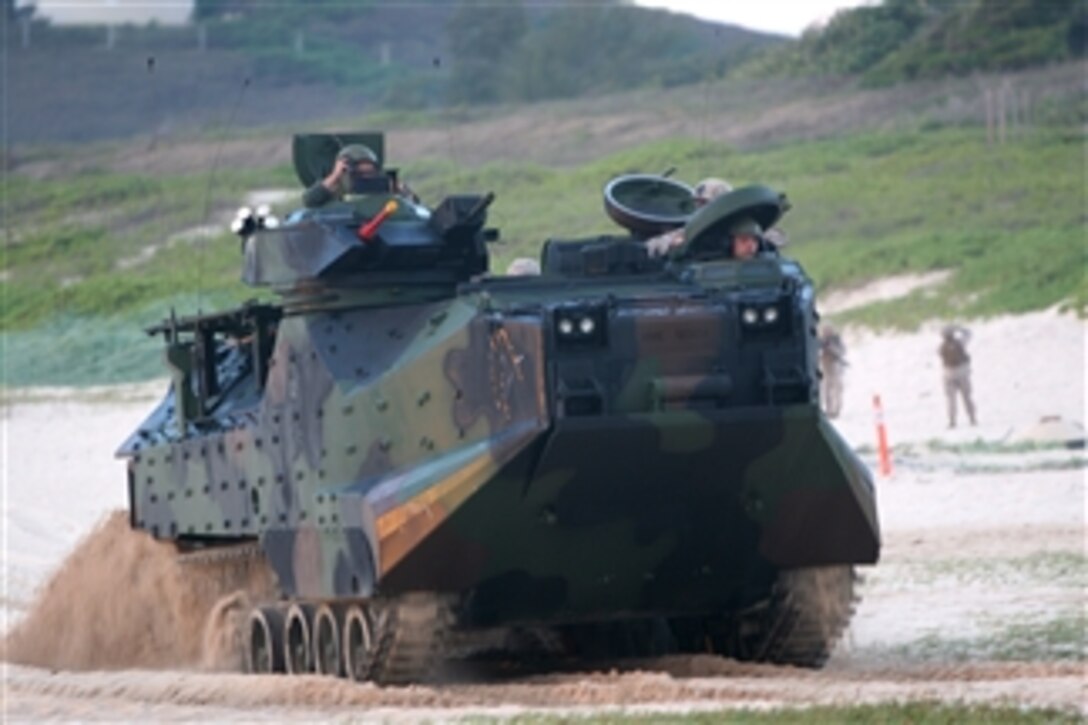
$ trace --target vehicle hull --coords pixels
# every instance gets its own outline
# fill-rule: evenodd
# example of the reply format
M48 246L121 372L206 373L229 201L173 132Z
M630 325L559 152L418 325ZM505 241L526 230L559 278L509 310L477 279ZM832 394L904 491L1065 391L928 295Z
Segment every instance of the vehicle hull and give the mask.
M595 620L609 617L707 613L743 607L766 595L778 569L874 562L880 546L872 493L863 467L816 411L806 405L784 410L654 414L642 417L565 421L530 444L389 573L383 585L405 591L427 587L472 593L470 617L480 623Z

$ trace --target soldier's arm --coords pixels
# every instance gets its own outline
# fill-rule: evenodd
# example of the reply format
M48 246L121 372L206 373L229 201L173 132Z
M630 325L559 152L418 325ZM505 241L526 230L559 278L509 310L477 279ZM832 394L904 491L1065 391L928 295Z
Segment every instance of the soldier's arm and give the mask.
M317 182L306 189L302 196L303 204L308 208L314 208L322 206L333 200L335 197L334 193L327 188L323 182Z
M310 208L319 207L331 201L337 197L341 180L348 172L348 162L344 159L338 158L329 174L320 181L315 183L303 193L303 204Z
M645 245L650 257L656 257L663 256L669 252L672 248L683 242L683 228L679 228L662 234L645 241Z

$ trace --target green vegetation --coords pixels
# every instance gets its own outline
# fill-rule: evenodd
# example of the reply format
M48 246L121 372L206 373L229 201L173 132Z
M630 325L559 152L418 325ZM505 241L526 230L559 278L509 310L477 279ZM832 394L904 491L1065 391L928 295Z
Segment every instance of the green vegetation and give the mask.
M112 41L120 47L155 52L201 49L201 53L236 54L248 60L249 71L263 85L328 84L381 102L384 107L412 108L570 97L611 90L678 85L718 77L752 56L756 50L785 42L783 38L632 5L619 0L536 5L515 0L501 3L438 1L400 4L367 0L348 3L319 0L284 0L269 4L223 0L197 0L192 17L201 29L128 26ZM99 27L52 27L39 20L33 29L34 46L67 49L101 47L105 39ZM15 27L8 30L12 44L21 43Z
M937 78L983 71L1012 70L1083 57L1088 43L1088 23L1080 0L886 0L877 5L841 11L823 28L807 31L799 41L776 48L739 70L741 74L760 77L788 75L845 75L859 77L864 84L877 86L924 78Z
M938 439L931 439L925 442L926 449L936 452L944 452L960 454L993 453L1018 455L1031 452L1053 450L1063 450L1069 447L1065 442L1057 441L1022 441L1007 443L1000 441L989 441L978 439L969 442L957 443L945 441Z
M1003 558L952 558L937 560L922 560L875 568L867 576L895 583L895 587L908 589L917 584L931 585L938 580L949 580L950 586L983 585L992 582L1020 582L1042 584L1060 582L1061 586L1078 591L1088 585L1088 560L1083 553L1072 551L1048 551L1034 553L1026 556Z
M1063 450L1070 448L1066 443L1058 441L1020 441L1009 443L1003 441L978 439L971 441L957 443L933 439L926 440L921 446L924 450L919 450L919 444L912 442L902 442L891 446L892 453L899 457L909 458L928 453L947 453L959 455L982 454L1006 454L1018 456L1028 453ZM861 444L854 449L859 454L875 454L875 448L869 444Z
M825 27L808 30L798 41L613 0L573 3L483 3L472 0L443 0L401 4L368 0L346 3L323 0L283 0L272 4L222 0L198 0L193 13L197 27L125 26L109 34L115 55L133 54L129 67L144 53L163 57L160 86L171 85L168 68L202 64L254 80L260 88L324 86L391 108L414 109L580 97L636 88L658 89L730 77L849 77L871 86L989 71L1009 71L1083 58L1088 44L1088 25L1081 0L891 0L840 12ZM22 73L40 73L40 85L53 81L58 71L45 65L50 56L101 50L107 39L101 26L52 27L40 19L33 22L29 52L12 55ZM121 66L83 55L73 96L86 87L111 82ZM201 105L228 103L229 90L212 84L213 70L201 84ZM2 30L7 46L22 48L21 23L9 22ZM161 102L181 112L170 96L192 90L176 84ZM18 12L31 17L31 5Z
M935 662L991 660L1012 661L1083 661L1088 655L1088 634L1086 618L1076 596L1088 583L1088 560L1082 552L1073 550L1038 551L1026 556L1004 557L931 559L924 557L892 564L882 564L867 571L865 584L887 591L912 592L919 588L956 592L973 604L972 618L977 628L952 638L946 632L932 632L900 645L867 649L867 655L880 659L887 657L902 662ZM1049 591L1060 589L1063 593L1044 614L1024 616L1002 607L1000 598L991 594L996 588L1007 592L1040 590L1040 586Z
M656 725L729 723L735 725L762 725L766 723L808 725L812 723L835 723L841 725L953 725L983 723L987 725L1044 723L1048 725L1082 722L1078 714L1049 709L1027 709L1012 707L949 705L936 702L919 702L906 704L805 707L755 711L738 708L683 714L652 713L643 715L615 714L576 716L523 715L509 719L503 717L501 722L522 725L550 725L554 723L652 723ZM470 718L467 722L480 723L499 722L490 718Z
M732 27L707 24L691 18L613 2L557 4L542 12L531 13L523 3L515 1L501 5L460 2L446 28L453 69L449 97L455 102L473 103L567 98L640 87L668 87L721 77L750 58L757 50L782 44L782 40Z
M965 464L957 466L953 469L955 473L960 475L977 474L1010 473L1074 470L1088 468L1088 461L1083 458L1070 458L1065 460L1055 461L1036 461L1024 464L1016 465L988 464Z
M765 183L787 191L795 207L782 223L792 240L788 252L802 261L821 289L854 285L888 275L946 269L955 273L941 288L843 313L840 320L907 328L935 316L973 317L1040 309L1064 302L1084 312L1088 299L1084 284L1082 137L1077 128L1043 128L1006 146L988 147L979 128L954 128L876 133L854 138L793 143L770 149L740 151L724 145L677 139L648 144L569 170L508 161L470 168L439 160L421 161L404 170L412 185L429 204L457 191L498 191L490 221L502 230L503 241L493 247L492 269L500 270L516 256L537 256L543 240L616 232L602 211L600 190L610 177L630 171L658 171L674 165L688 182L709 175L725 175L735 183ZM95 361L102 350L86 348L91 337L113 338L122 323L135 326L159 320L173 306L182 315L259 295L239 283L238 242L226 231L208 239L178 233L230 215L249 189L296 184L288 167L249 170L221 169L210 182L207 173L163 178L92 170L59 180L32 180L16 175L8 180L6 207L12 221L0 271L5 301L0 312L0 331L6 344L7 384L105 382L129 374L158 374L157 363L107 366ZM68 341L55 367L41 362L38 341ZM217 202L205 213L209 195Z
M945 635L927 635L908 645L897 647L888 654L901 661L963 662L984 659L1006 661L1084 661L1088 654L1088 642L1085 638L1086 619L1082 613L1071 613L1042 622L1028 621L1007 625L995 633L973 638L949 638Z
M66 316L93 317L122 314L174 295L204 292L210 295L244 294L238 279L236 240L224 230L209 240L196 233L185 236L176 233L205 225L224 212L222 201L217 206L209 203L209 193L220 199L242 199L246 190L270 183L289 184L287 169L266 172L219 172L213 179L207 174L162 178L148 175L105 173L94 170L48 183L13 176L7 183L5 209L17 222L10 227L11 241L5 246L1 272L5 275L5 303L0 314L0 329L25 329Z
M724 146L677 140L649 145L567 172L528 166L491 166L458 175L465 186L505 190L494 210L508 244L495 250L500 264L519 254L535 255L540 239L608 231L597 191L612 174L677 166L689 180L727 169L731 180L741 183L760 181L787 190L795 207L783 224L792 237L791 253L798 257L822 287L853 285L891 274L954 268L958 275L920 304L917 297L886 303L842 316L869 324L910 326L938 314L977 316L1040 309L1071 298L1082 309L1085 301L1082 280L1085 252L1080 240L1080 168L1064 134L1052 134L989 150L976 130L948 129L940 131L876 134L860 138L793 144L775 149L743 153ZM437 175L420 181L420 189L436 189ZM1007 269L1021 270L1020 276L1005 275Z
M220 42L258 58L257 75L292 80L323 80L360 87L406 106L420 106L437 89L447 89L450 101L470 103L558 98L639 86L670 86L733 74L752 76L853 76L870 86L985 71L1015 70L1084 56L1088 40L1088 23L1080 0L892 0L839 12L825 27L810 30L795 42L607 0L536 8L516 0L499 5L464 1L431 3L408 23L379 3L361 1L350 6L294 0L255 10L250 4L223 0L201 0L195 14ZM381 63L372 48L393 41L402 47L393 63ZM431 68L437 50L451 62ZM298 50L305 37L305 53Z
M782 149L780 164L805 164L812 171L780 181L798 207L785 226L805 230L794 252L822 287L857 284L886 275L947 269L957 270L955 276L943 286L842 314L840 320L879 326L913 327L923 320L938 316L976 317L1041 309L1066 300L1082 312L1088 299L1084 285L1085 253L1078 199L1083 193L1082 173L1069 163L1080 144L1060 133L1041 135L1006 147L988 148L978 133L968 129L951 129L936 133L882 134L856 140L815 143L796 156ZM822 161L826 173L815 173Z

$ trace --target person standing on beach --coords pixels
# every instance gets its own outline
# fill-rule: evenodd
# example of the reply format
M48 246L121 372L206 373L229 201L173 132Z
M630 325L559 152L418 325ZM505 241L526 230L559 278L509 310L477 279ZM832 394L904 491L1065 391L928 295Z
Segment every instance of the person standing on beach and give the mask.
M819 337L819 356L822 375L821 393L824 409L829 418L837 418L841 412L843 391L843 378L846 365L846 348L841 336L836 329L829 325L824 325L821 330Z
M965 347L970 338L970 332L965 328L949 324L942 329L942 341L938 351L943 367L944 390L947 402L948 428L956 428L957 406L956 395L962 396L965 410L972 425L976 425L976 411L972 396L971 384L970 357Z

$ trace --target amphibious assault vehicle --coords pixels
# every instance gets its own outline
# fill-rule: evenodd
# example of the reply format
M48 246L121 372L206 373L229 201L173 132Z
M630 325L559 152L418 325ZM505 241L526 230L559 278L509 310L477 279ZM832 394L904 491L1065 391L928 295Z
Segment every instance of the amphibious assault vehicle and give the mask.
M172 385L162 402L117 453L127 459L132 526L176 544L183 556L239 555L268 562L280 595L253 608L244 635L245 661L252 672L317 672L385 683L419 682L441 659L500 652L586 658L706 651L745 660L820 666L850 619L855 565L876 562L881 546L871 477L818 408L817 322L812 285L798 264L768 248L748 262L730 258L727 229L741 214L770 229L788 208L784 196L759 185L733 191L696 210L688 186L661 176L622 176L605 186L605 209L624 231L544 243L539 276L488 275L487 195L454 195L430 209L402 194L387 170L388 183L315 209L297 211L278 225L249 215L242 219L244 282L275 292L275 302L249 302L234 310L166 320L148 331L163 336ZM364 142L384 156L379 133L296 136L294 163L304 185L322 177L342 144ZM661 258L647 254L646 236L683 227L683 243Z

